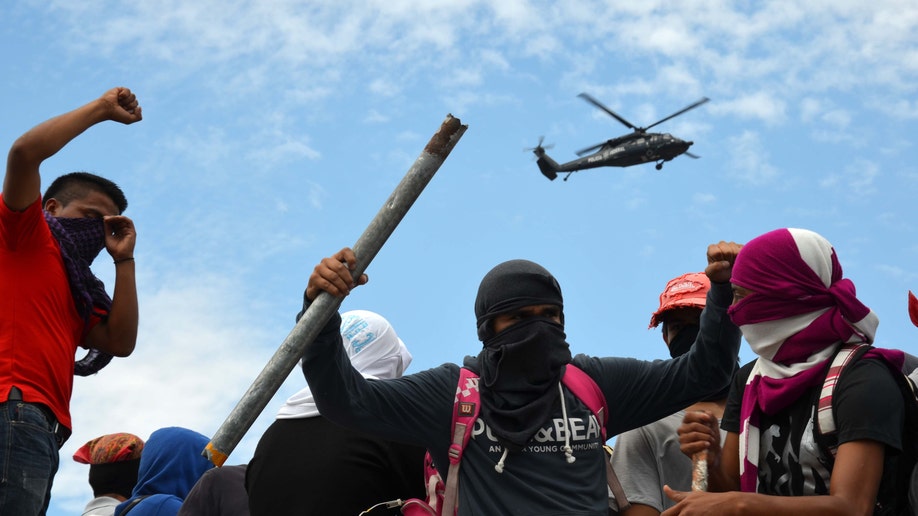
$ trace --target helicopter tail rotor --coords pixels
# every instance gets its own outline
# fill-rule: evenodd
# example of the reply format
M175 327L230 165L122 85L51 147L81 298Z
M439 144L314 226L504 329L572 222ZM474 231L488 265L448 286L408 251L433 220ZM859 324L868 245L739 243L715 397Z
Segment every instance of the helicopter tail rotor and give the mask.
M540 136L537 146L525 150L532 151L535 155L537 164L542 174L550 180L554 180L557 176L557 173L561 166L556 162L546 153L546 149L552 148L552 145L543 145L544 138Z
M553 148L554 144L543 145L544 140L544 136L540 136L536 147L524 148L524 151L529 152L533 152L537 156L541 156L544 152L546 150Z

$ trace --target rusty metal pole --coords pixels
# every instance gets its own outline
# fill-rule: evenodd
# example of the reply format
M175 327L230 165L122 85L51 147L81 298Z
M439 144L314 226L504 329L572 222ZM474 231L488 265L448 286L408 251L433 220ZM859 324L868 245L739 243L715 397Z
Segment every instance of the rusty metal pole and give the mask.
M202 453L217 466L222 466L229 455L263 410L300 358L341 303L341 299L322 292L310 306L215 434ZM358 260L357 266L352 275L356 279L362 274L444 161L467 128L458 118L448 115L439 129L433 136L407 173L352 248Z

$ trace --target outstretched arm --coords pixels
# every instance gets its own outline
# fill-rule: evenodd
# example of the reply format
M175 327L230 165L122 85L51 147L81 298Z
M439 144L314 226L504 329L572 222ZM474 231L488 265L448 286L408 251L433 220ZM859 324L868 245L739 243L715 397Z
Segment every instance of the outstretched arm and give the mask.
M396 379L367 380L353 368L343 347L340 330L341 318L335 313L315 340L306 348L303 357L302 368L321 414L339 425L370 433L383 438L422 445L443 454L448 446L450 417L459 367L448 365ZM351 249L346 248L320 261L309 278L304 299L304 313L308 305L323 291L338 297L346 296L354 287L367 283L367 276L362 274L355 285L351 273L357 265L356 257Z
M56 153L91 126L104 121L111 120L126 124L131 124L142 119L141 109L134 94L128 88L116 87L106 92L103 96L76 109L48 120L31 129L16 140L9 152L2 193L4 202L13 211L23 211L40 196L40 181L39 167L42 162Z

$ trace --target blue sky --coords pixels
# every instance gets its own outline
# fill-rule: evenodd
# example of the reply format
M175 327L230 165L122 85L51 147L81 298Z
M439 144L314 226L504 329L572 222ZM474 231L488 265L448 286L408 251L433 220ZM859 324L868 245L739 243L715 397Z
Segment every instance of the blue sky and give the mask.
M138 231L137 259L141 320L137 351L91 378L77 378L73 398L74 435L63 449L50 515L76 514L90 497L85 468L69 459L79 445L100 434L127 430L146 438L156 428L178 424L212 436L292 328L308 274L319 259L355 242L449 112L470 127L368 270L371 282L347 299L342 307L376 310L389 318L416 358L409 372L478 352L472 307L479 280L493 265L510 258L534 259L556 274L564 291L568 339L575 352L654 359L667 356L660 335L646 327L660 291L670 277L704 268L706 245L723 239L742 242L777 227L804 227L830 239L860 297L881 316L878 344L918 351L906 308L907 290L918 289L916 224L918 101L918 5L910 0L606 2L376 0L372 1L42 1L16 0L0 4L1 140L5 145L39 122L96 98L112 86L128 86L139 96L145 120L129 127L109 122L92 129L43 165L43 186L60 173L84 169L112 178L124 187ZM643 127L706 95L712 102L654 128L693 141L698 160L678 158L657 172L652 165L597 169L552 182L541 176L527 149L544 136L556 161L572 160L577 150L628 130L578 97L586 91L633 123ZM305 384L296 370L227 461L245 463L282 400ZM110 287L114 270L102 258L93 267Z

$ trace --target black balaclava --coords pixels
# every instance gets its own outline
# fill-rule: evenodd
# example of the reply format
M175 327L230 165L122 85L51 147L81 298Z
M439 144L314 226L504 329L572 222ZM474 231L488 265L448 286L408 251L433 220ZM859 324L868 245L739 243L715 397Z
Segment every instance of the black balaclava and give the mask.
M492 330L493 317L533 305L555 305L563 310L563 300L560 287L554 277L540 265L526 260L512 260L498 265L485 276L480 285L475 305L479 338L485 346L477 357L468 359L465 364L480 374L481 411L482 417L502 444L512 450L521 450L533 435L549 418L559 395L558 384L571 355L562 325L547 318L535 317L515 324L496 334Z
M689 325L685 325L677 334L668 345L671 357L676 358L686 353L690 350L696 339L700 330L700 326L697 324L691 324ZM666 323L664 322L663 328L666 329Z

